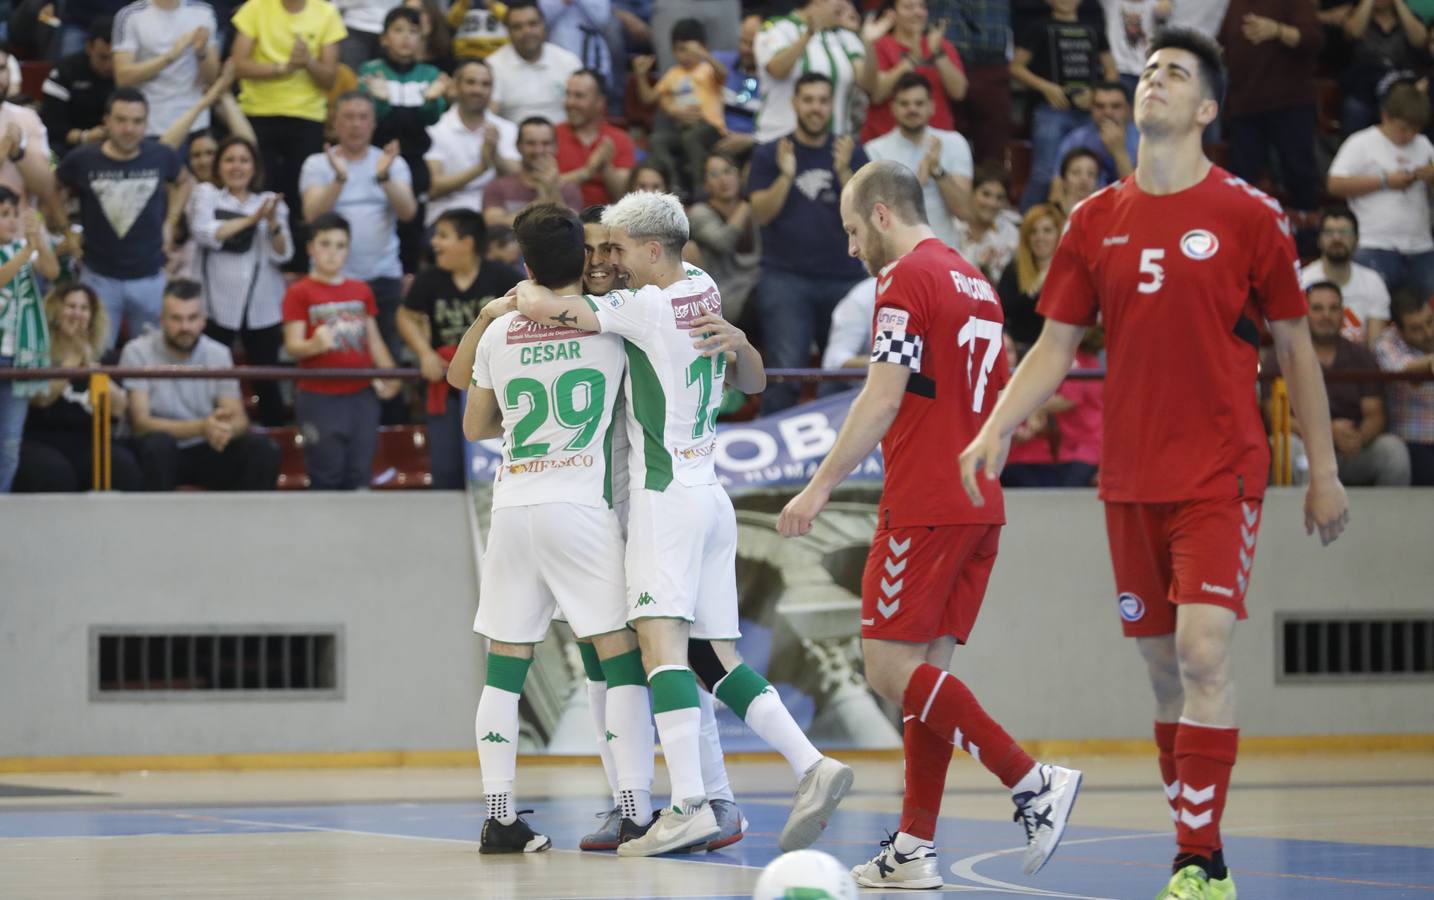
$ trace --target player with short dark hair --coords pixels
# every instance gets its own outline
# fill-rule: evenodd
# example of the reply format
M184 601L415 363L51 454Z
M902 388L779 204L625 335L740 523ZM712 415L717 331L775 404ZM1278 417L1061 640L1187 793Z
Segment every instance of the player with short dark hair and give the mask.
M782 512L777 528L786 537L806 534L838 484L881 443L887 469L876 530L863 579L861 632L867 679L875 691L904 711L906 789L899 832L874 859L852 871L861 886L931 889L943 886L933 839L954 744L961 746L1009 787L1028 838L1023 870L1030 875L1040 870L1060 842L1080 785L1080 771L1035 763L981 707L969 688L948 672L955 645L969 639L994 562L1004 513L999 483L983 485L983 503L969 501L948 459L981 427L1009 376L1002 341L1003 314L997 294L979 271L936 237L927 222L920 183L912 171L890 160L865 164L848 182L841 197L841 217L851 253L878 278L872 356L867 378L834 445L809 484Z
M1169 883L1159 896L1173 900L1226 900L1235 896L1234 882L1224 862L1219 828L1237 748L1230 646L1236 620L1246 617L1245 601L1270 457L1255 390L1262 319L1268 323L1309 455L1311 475L1305 506L1306 527L1328 545L1348 523L1347 498L1338 477L1325 390L1309 331L1290 224L1275 201L1209 161L1201 145L1202 129L1218 116L1224 77L1218 47L1196 33L1172 30L1156 36L1137 88L1135 118L1142 139L1135 173L1089 198L1074 211L1042 290L1039 311L1047 319L1043 331L980 433L961 456L962 479L974 503L998 478L1011 433L1061 384L1086 328L1102 320L1107 331L1107 386L1100 483L1124 633L1137 639L1154 687L1160 769L1176 824L1178 851Z

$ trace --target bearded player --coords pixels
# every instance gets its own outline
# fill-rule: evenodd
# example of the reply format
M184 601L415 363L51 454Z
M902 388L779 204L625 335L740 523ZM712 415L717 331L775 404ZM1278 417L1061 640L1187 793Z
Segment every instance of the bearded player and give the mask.
M954 745L966 750L1009 787L1028 840L1023 869L1031 875L1043 868L1062 837L1080 786L1081 772L1034 762L982 708L970 690L948 671L955 645L969 639L996 556L1004 513L999 483L985 483L979 505L966 497L951 458L981 427L1009 376L1002 341L1003 315L995 292L977 269L935 237L928 224L921 185L913 172L896 162L867 163L844 187L840 209L851 252L878 278L873 347L868 376L834 446L807 487L784 508L777 527L787 537L806 534L835 487L881 442L886 468L877 529L862 582L862 636L866 675L874 691L903 709L906 782L900 830L874 859L852 871L860 885L871 887L930 889L943 886L933 839Z
M1135 120L1142 137L1135 173L1087 200L1074 210L1040 295L1045 328L980 433L961 456L962 479L973 502L980 503L999 473L1010 434L1061 384L1085 329L1103 319L1108 345L1106 404L1100 483L1124 634L1136 639L1155 690L1158 761L1175 822L1178 849L1169 882L1159 898L1233 900L1237 892L1222 853L1220 825L1237 748L1230 646L1236 620L1246 618L1245 601L1270 458L1255 391L1261 319L1267 322L1306 442L1312 472L1305 503L1305 525L1328 545L1348 524L1347 498L1338 478L1323 380L1310 338L1290 225L1275 201L1211 163L1202 150L1202 129L1217 117L1226 79L1217 45L1183 29L1157 35L1136 91Z

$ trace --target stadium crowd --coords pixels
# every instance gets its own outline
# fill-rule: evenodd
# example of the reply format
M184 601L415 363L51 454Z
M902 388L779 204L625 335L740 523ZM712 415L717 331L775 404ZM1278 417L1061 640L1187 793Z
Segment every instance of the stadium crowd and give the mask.
M1434 160L1427 72L1434 68L1434 0L892 0L860 10L851 0L811 0L799 6L738 0L346 0L136 0L26 0L8 5L0 64L0 367L283 364L322 368L417 366L427 385L417 392L395 380L266 382L130 380L113 392L115 488L270 489L278 478L280 452L267 430L299 425L312 487L366 487L379 425L426 424L433 487L458 488L463 481L460 395L445 383L447 361L480 308L523 278L510 223L533 201L599 208L634 190L673 191L689 206L688 260L709 270L722 290L725 315L752 333L770 367L862 367L869 353L875 283L849 255L836 204L843 183L867 160L897 160L918 174L935 233L981 269L999 292L1013 362L1041 331L1036 305L1069 212L1085 197L1132 172L1139 144L1129 101L1152 34L1169 24L1218 38L1231 71L1223 118L1206 135L1211 158L1283 204L1303 255L1312 334L1326 370L1434 373ZM1341 384L1329 392L1342 478L1349 484L1434 484L1434 381ZM0 492L89 489L92 405L85 378L72 381L0 380ZM1073 381L1016 432L1010 485L1089 485L1099 476L1100 385ZM759 402L767 414L799 402L798 384L772 383ZM1102 336L1091 332L1077 362L1100 368ZM756 411L738 395L723 408Z

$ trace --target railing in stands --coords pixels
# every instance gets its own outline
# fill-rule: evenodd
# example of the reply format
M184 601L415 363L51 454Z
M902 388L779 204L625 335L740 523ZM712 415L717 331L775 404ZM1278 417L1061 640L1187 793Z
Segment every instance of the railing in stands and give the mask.
M108 366L87 368L63 367L20 369L0 366L0 380L39 380L89 378L91 401L94 413L92 460L95 490L111 490L111 402L110 387L112 379L187 379L260 381L309 379L324 380L379 378L422 381L419 369L301 369L277 366L238 366L230 368L203 368L182 366L130 367ZM1271 384L1272 412L1272 484L1289 485L1293 478L1291 453L1292 415L1287 383L1267 371L1260 376L1261 381ZM864 380L865 369L767 369L770 381L809 383ZM1327 382L1385 383L1434 381L1434 373L1378 372L1324 372ZM1068 380L1101 380L1106 376L1103 369L1074 369L1067 373Z

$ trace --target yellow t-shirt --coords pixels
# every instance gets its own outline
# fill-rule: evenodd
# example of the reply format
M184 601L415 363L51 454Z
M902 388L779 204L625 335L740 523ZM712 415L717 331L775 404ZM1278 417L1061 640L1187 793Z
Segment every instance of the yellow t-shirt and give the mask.
M296 39L304 39L313 58L320 56L324 47L338 43L348 35L337 8L327 0L308 0L298 14L288 12L281 0L247 0L235 13L232 20L237 31L255 40L253 58L264 63L284 63L289 59ZM259 79L241 79L240 106L247 116L285 116L321 122L325 120L327 105L325 93L306 71L300 70L279 78Z
M448 21L453 31L453 55L460 60L470 58L486 59L490 54L510 41L504 23L508 6L498 0L474 3L469 0L456 0L449 10Z
M725 122L722 87L718 82L715 69L705 60L692 69L686 69L679 65L674 65L664 74L655 87L659 94L669 94L678 106L696 105L700 107L704 120L715 128L725 133Z

